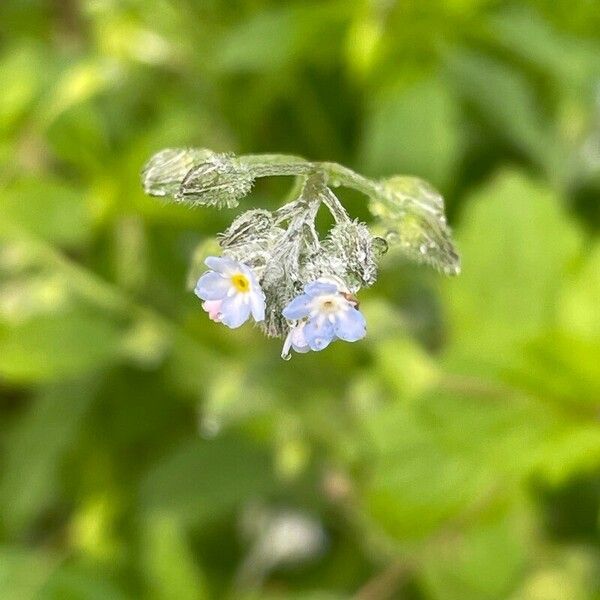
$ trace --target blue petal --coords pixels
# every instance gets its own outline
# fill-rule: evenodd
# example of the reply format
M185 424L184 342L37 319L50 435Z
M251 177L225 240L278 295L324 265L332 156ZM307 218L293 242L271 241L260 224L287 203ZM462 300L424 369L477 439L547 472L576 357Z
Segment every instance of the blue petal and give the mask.
M348 309L337 313L334 331L336 336L341 339L349 342L353 342L363 338L366 334L366 322L361 312L353 307Z
M301 324L296 327L290 331L290 339L292 348L297 352L302 353L308 352L310 349L305 337L304 330L305 324Z
M233 274L237 272L240 272L242 265L231 259L227 257L211 257L213 256L205 258L205 264L212 270L222 274L227 275Z
M284 343L281 356L285 359L289 357L290 348L292 348L299 353L305 353L310 351L310 348L305 338L304 333L305 321L300 324L290 329Z
M319 351L328 346L335 337L333 324L327 319L322 319L316 318L308 321L304 328L304 336L312 351Z
M250 315L251 310L250 303L243 302L243 296L240 294L236 294L223 300L221 307L221 322L230 328L237 328L247 321Z
M265 317L265 300L264 293L258 288L250 292L250 300L251 312L253 317L256 322L263 321Z
M231 286L229 281L218 273L212 271L206 273L199 278L195 288L195 292L198 297L204 300L220 300L226 296Z
M292 348L298 353L306 353L310 351L310 347L307 345L303 345L301 346L297 344L293 343L292 344Z
M304 292L309 295L313 297L326 294L332 294L338 292L338 287L333 283L316 280L308 284L304 288Z
M300 319L309 315L310 310L309 305L313 298L305 294L303 294L291 300L283 310L282 313L285 318L293 320Z

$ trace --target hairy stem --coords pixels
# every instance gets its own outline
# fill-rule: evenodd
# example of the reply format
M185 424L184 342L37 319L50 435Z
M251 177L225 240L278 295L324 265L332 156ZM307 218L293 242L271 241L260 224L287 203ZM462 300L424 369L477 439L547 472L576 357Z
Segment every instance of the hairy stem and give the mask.
M310 162L300 157L291 155L273 154L256 154L237 157L240 163L251 168L253 176L257 177L280 176L294 176L321 173L325 179L325 184L335 187L342 186L354 189L366 195L386 201L380 184L365 177L340 164L332 162Z

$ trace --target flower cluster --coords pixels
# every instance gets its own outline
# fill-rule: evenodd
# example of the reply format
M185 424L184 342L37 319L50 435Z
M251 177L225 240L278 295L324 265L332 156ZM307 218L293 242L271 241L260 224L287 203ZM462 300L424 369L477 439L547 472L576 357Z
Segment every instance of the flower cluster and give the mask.
M291 348L300 353L323 350L335 339L353 342L363 338L366 334L366 322L358 307L358 302L342 283L332 277L318 279L306 285L303 293L292 299L282 311L282 315L290 325L283 347L282 356L287 359ZM258 323L265 320L265 296L252 269L246 265L226 257L208 257L204 263L211 269L201 276L196 284L195 293L203 302L202 306L212 320L233 329L239 327L251 317Z
M252 317L267 336L284 337L283 358L289 358L291 348L299 353L324 350L333 340L357 341L366 335L366 324L354 295L361 287L370 285L376 280L377 262L382 246L364 224L351 220L333 193L325 195L322 176L314 175L305 180L297 198L273 213L263 209L249 210L239 216L219 238L223 258L210 257L204 262L211 270L200 277L195 290L210 318L234 329ZM329 207L336 222L325 239L320 239L315 227L315 217L322 203Z
M195 293L203 302L202 306L212 320L235 329L251 318L266 335L284 338L282 357L289 358L291 349L300 353L322 350L336 340L354 342L366 337L366 323L355 298L358 290L375 284L379 259L387 251L388 243L396 243L406 258L431 265L448 274L459 273L459 261L445 220L443 198L423 181L411 177L397 177L375 182L334 163L312 163L297 157L274 155L237 156L209 151L208 149L165 149L152 157L142 170L142 185L149 195L171 198L183 204L233 208L249 192L256 178L275 175L295 176L297 184L291 201L274 211L250 209L238 216L218 238L222 256L210 256L203 261L209 270L196 279ZM340 185L353 188L369 196L369 206L381 235L374 235L366 224L352 219L331 188ZM315 225L317 214L323 207L333 216L333 224L325 235L320 235Z

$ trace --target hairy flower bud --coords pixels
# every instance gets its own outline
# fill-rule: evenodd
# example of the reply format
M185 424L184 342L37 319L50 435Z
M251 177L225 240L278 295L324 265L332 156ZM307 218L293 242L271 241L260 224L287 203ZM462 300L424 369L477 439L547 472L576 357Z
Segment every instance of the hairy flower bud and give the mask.
M349 289L356 291L359 287L372 285L376 281L377 273L378 244L366 225L357 221L348 221L336 224L331 230L327 239L324 243L326 250L336 258L345 268L345 276Z
M175 196L176 200L186 204L233 208L238 205L240 199L250 192L253 184L253 178L249 168L237 161L233 156L226 154L213 154L191 169L185 176Z
M267 265L261 280L261 286L267 299L267 305L264 321L258 324L258 325L268 337L281 337L287 333L288 329L287 321L283 315L282 310L286 305L297 293L300 287L291 277L284 264L279 264L276 262L272 262Z
M379 220L380 225L385 232L386 240L391 244L396 244L407 257L418 262L429 264L449 275L457 275L460 271L460 259L452 240L450 229L447 224L444 212L444 202L442 196L426 182L416 177L395 176L380 182L382 197L371 198L370 207L371 211Z
M224 248L233 248L240 245L266 239L270 231L274 226L274 220L271 212L263 209L255 209L246 211L235 219L225 232L219 235L220 245Z
M142 169L141 178L143 189L149 195L162 197L167 196L173 196L178 192L182 182L189 171L210 158L216 154L209 149L199 148L168 148L154 154Z
M269 211L261 209L254 209L245 212L235 219L228 229L219 236L219 243L225 254L235 259L252 266L258 273L262 273L265 267L272 259L274 250L285 233L285 230L275 225L273 216Z

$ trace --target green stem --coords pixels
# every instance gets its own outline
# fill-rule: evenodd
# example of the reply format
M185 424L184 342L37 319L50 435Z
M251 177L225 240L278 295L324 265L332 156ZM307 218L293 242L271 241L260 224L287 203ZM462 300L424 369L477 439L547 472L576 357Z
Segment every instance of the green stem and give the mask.
M380 184L365 177L338 163L332 162L310 162L300 157L280 154L257 154L237 157L240 163L251 168L254 177L282 176L291 176L308 175L321 172L325 179L325 183L334 187L342 186L354 189L368 196L387 201Z

